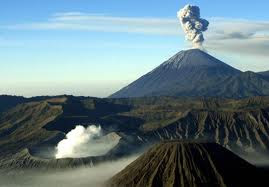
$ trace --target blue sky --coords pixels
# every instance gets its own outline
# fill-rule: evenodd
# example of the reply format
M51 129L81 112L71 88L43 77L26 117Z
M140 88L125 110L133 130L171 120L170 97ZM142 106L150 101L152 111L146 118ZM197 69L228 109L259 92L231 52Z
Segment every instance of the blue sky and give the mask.
M179 51L190 47L190 42L186 42L175 13L186 4L198 5L201 10L201 16L210 21L209 29L205 34L206 41L204 45L209 53L214 55L229 64L244 71L248 70L257 71L269 70L268 52L269 48L269 26L268 1L260 0L256 3L241 0L233 1L229 0L223 1L202 0L198 1L160 0L59 0L1 0L0 15L0 94L9 94L29 96L40 95L70 94L105 97L143 75Z

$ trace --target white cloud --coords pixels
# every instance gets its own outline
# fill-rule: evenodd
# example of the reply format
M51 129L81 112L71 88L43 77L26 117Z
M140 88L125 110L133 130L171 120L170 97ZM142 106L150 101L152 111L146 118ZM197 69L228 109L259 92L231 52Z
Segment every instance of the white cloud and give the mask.
M57 13L51 16L46 22L32 23L27 23L11 25L2 26L0 28L4 29L27 30L74 30L87 31L110 32L122 32L133 33L154 34L175 35L179 35L179 24L176 19L141 18L129 17L122 17L106 16L102 14L89 14L77 12L68 12L64 13Z
M107 32L114 32L131 33L144 34L163 35L178 36L183 35L180 25L177 19L159 18L124 17L110 16L102 14L91 14L79 12L66 12L62 13L57 13L48 18L48 20L44 22L34 23L26 23L11 25L1 26L0 29L31 30L73 30L84 31ZM263 57L268 57L269 43L268 45L269 37L269 21L264 21L226 18L210 18L209 30L205 34L205 47L209 50L216 50L225 52L238 53L249 55L255 55Z
M209 31L205 34L207 41L205 46L210 49L218 50L223 51L234 53L239 53L248 55L252 54L264 57L269 56L268 49L269 51L269 21L258 21L238 19L211 18L211 23Z

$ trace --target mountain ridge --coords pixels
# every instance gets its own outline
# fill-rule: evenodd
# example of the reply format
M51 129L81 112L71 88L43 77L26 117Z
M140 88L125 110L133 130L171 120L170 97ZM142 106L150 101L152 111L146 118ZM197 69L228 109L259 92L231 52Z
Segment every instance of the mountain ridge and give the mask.
M208 54L205 52L198 49L192 49L190 50L181 51L151 71L125 87L110 96L112 98L140 97L151 96L181 96L204 97L243 98L241 97L258 96L269 95L269 82L262 76L256 73L252 73L252 80L245 76L248 72L242 72ZM256 91L252 91L254 87Z
M142 98L120 99L77 97L67 96L69 97L56 97L41 101L20 104L4 113L0 118L0 145L1 149L0 160L0 168L4 169L8 167L20 168L35 167L53 167L55 150L57 143L63 139L66 133L75 128L78 123L86 127L90 124L100 124L105 135L111 133L116 134L121 137L118 143L107 156L111 158L117 158L139 152L150 144L164 140L179 139L183 141L202 141L215 142L237 153L251 155L257 153L264 155L269 155L269 97L255 97L237 100L233 99L203 98L198 99L184 97L180 98L174 97L152 97ZM56 167L69 167L74 165L64 161ZM25 155L20 151L29 150L29 154ZM49 160L49 162L43 162L44 158ZM84 164L79 162L78 165Z

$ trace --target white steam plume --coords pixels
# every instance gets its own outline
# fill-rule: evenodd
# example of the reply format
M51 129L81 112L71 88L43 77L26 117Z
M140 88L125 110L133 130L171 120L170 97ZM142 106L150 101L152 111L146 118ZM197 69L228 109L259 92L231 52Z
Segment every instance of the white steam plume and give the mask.
M206 31L208 27L209 23L207 20L200 18L200 9L198 6L186 5L184 8L178 11L177 16L180 21L181 25L186 36L185 36L187 40L191 41L193 45L193 47L198 48L200 48L201 47L204 40L203 34L202 32Z
M85 128L80 125L75 127L76 128L70 131L70 132L66 134L66 138L59 142L56 148L57 151L55 156L57 159L62 158L75 158L91 156L96 156L104 154L107 152L118 143L118 140L114 141L115 142L106 139L100 140L102 137L101 127L100 126L90 125L89 127Z

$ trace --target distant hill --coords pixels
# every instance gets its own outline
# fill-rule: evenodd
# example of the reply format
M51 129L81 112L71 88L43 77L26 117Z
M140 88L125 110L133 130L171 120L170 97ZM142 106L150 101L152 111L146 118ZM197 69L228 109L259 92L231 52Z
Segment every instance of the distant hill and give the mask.
M17 96L1 95L0 96L0 114L5 111L17 105L18 104L22 104L20 103L26 102L27 99L23 97Z
M256 96L269 95L269 82L261 75L251 72L242 72L230 66L199 49L190 49L192 50L181 51L171 58L153 70L132 83L126 87L111 95L110 97L115 98L137 97L150 96L180 96L203 97L242 98L252 96Z
M217 144L213 143L183 143L179 141L170 141L157 144L120 172L110 179L107 186L114 187L165 187L209 187L217 186L222 187L245 186L260 185L268 179L261 175L261 172L256 168L244 160Z
M36 102L41 101L47 99L53 98L56 96L41 96L31 97L27 98L22 96L4 95L0 95L0 116L1 114L1 113L5 112L19 104L30 102ZM62 96L57 96L60 97L64 97Z

